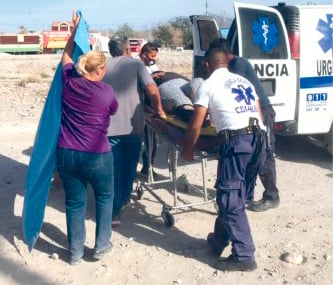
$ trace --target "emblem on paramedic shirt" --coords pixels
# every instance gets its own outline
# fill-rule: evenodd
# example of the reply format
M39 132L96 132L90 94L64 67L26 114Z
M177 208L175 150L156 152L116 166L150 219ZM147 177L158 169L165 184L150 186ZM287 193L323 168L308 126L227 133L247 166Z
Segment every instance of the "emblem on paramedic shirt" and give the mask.
M269 21L267 17L260 17L253 23L252 27L252 31L254 32L253 36L253 40L256 46L261 46L262 50L265 52L269 52L275 47L278 45L278 30L275 24L276 23L269 23Z
M319 19L316 29L316 30L320 32L323 36L318 42L321 48L324 52L325 53L331 49L332 49L333 44L333 40L332 36L333 32L333 14L328 14L326 15L327 19L327 22L321 19Z
M247 105L251 105L251 100L255 101L255 98L252 93L252 88L250 87L246 88L242 85L238 85L238 88L232 88L231 92L236 94L238 95L234 98L238 103L244 100Z

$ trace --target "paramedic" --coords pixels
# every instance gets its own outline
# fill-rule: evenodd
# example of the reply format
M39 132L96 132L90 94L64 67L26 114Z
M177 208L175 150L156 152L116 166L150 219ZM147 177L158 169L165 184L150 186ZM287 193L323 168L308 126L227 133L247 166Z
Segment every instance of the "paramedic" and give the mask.
M202 123L208 112L221 141L217 171L217 179L215 185L217 192L216 200L218 207L218 213L221 222L219 228L214 228L214 234L219 237L219 249L221 254L224 248L231 242L232 246L232 253L228 258L219 260L215 265L216 269L227 271L251 271L257 268L255 257L255 249L248 220L245 209L245 201L248 189L251 189L252 178L256 176L264 155L265 135L259 126L261 122L261 113L257 95L253 85L245 78L228 71L227 55L219 49L214 48L208 50L205 55L205 64L208 77L201 85L195 95L194 106L194 114L188 126L186 133L186 143L182 155L185 160L193 160L193 151L195 144L199 137ZM255 175L250 178L246 176L250 170Z
M85 213L87 206L87 184L91 185L94 191L96 210L96 221L95 242L93 258L97 260L102 258L105 254L111 250L111 235L112 209L114 193L113 184L113 155L106 135L111 116L117 111L118 105L113 89L102 81L106 68L106 57L102 52L90 51L80 57L76 67L72 58L74 46L73 40L80 18L73 10L73 19L74 29L65 47L62 58L62 78L63 82L62 101L62 113L59 136L57 146L57 169L63 183L65 194L67 233L69 245L70 261L72 265L79 263L84 253L84 247L86 234L85 229Z
M151 74L152 78L155 79L164 74L162 72L158 71L158 67L156 63L156 60L158 52L158 46L153 43L149 42L143 45L139 55L139 59L143 62L146 67L147 71ZM148 168L149 170L148 161L148 154L146 150L146 146L148 145L148 130L146 125L143 133L145 133L144 137L144 141L145 147L142 152L142 165L141 174L148 175ZM152 166L156 155L157 149L157 143L158 139L156 133L153 133L152 140L151 166ZM157 179L157 174L152 168L152 173L154 178ZM145 98L145 104L149 104L149 98Z
M276 165L274 155L275 138L274 134L275 112L267 95L266 94L256 73L250 62L245 58L236 56L232 54L231 49L227 40L220 38L215 40L210 44L210 48L221 48L227 55L229 62L228 67L229 71L241 75L250 81L254 86L258 96L263 116L263 123L265 124L267 131L267 135L268 147L266 151L266 159L262 167L259 172L259 176L265 190L264 190L262 199L253 202L253 197L247 197L247 209L254 211L259 212L278 207L280 202L278 189L276 183Z
M150 74L154 74L153 73L158 71L158 67L156 63L157 56L159 49L158 51L158 47L156 44L148 42L149 43L144 44L140 52L139 57L142 62L143 62L147 69Z
M158 116L163 117L165 114L162 108L158 89L154 81L142 62L131 57L131 53L127 37L119 35L115 35L109 42L109 50L112 57L108 62L105 76L103 81L111 85L116 93L116 96L119 102L119 109L113 119L113 123L108 130L108 135L114 157L115 168L114 173L114 184L115 194L113 208L113 215L114 219L119 218L120 210L129 201L137 171L137 165L139 160L144 132L144 109L142 101L143 91L147 94L152 102L152 106L156 112Z

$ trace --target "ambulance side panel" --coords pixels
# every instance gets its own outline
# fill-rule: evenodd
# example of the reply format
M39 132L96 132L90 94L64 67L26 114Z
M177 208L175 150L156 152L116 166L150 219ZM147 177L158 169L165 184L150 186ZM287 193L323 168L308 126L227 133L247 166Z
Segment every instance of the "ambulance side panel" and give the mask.
M326 7L316 6L307 7L303 6L299 7L300 19L300 49L299 72L299 96L298 119L298 130L299 134L309 134L328 133L332 125L333 115L333 87L332 56L333 52L332 45L333 23L333 6Z
M236 44L240 56L248 58L255 69L259 77L276 113L276 122L285 122L285 128L281 131L285 134L293 135L297 133L296 113L297 97L297 78L296 61L291 58L288 36L283 19L277 10L266 6L241 3L234 3L237 27L237 34L233 35L234 39L228 37L234 45L234 52Z

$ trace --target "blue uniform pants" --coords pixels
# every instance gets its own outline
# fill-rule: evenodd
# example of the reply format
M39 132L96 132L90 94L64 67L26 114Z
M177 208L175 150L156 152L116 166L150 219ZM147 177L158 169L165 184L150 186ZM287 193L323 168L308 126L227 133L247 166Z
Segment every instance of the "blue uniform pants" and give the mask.
M129 201L131 193L133 189L133 184L137 174L137 166L139 159L142 144L142 140L141 136L137 135L125 135L121 136L116 136L108 137L112 148L112 152L114 157L114 163L115 167L114 172L114 190L113 213L113 217L118 215L123 205Z
M267 137L268 147L266 153L266 158L259 172L259 176L262 183L264 187L263 198L265 200L279 200L279 192L276 183L276 165L274 156L275 146L274 123L275 125L275 112L271 106L267 106L262 108L262 112L264 119L265 124L267 128Z
M232 244L232 253L235 259L241 261L251 261L255 260L254 254L255 250L250 228L245 209L245 201L247 197L253 195L255 179L259 171L261 161L263 160L263 142L256 144L256 135L249 134L230 137L229 141L222 145L220 151L220 155L218 163L217 178L215 186L217 190L217 195L216 199L219 210L218 217L215 224L215 228L214 232L215 236L223 248L230 240Z

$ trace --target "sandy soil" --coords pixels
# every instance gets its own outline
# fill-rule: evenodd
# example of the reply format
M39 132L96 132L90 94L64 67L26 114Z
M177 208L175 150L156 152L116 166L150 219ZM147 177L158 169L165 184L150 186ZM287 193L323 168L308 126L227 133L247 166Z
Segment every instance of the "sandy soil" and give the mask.
M322 285L332 284L333 276L332 258L333 230L332 221L333 189L332 158L324 151L308 143L303 137L289 138L279 138L276 145L278 181L281 203L279 208L262 213L248 212L255 244L258 269L250 273L229 273L217 271L212 267L216 260L209 254L205 238L212 229L216 213L213 202L170 211L176 222L173 227L166 227L161 216L162 204L152 193L156 195L164 202L172 206L175 202L171 182L154 185L151 191L144 191L141 200L134 190L130 205L122 211L121 226L113 231L114 252L103 261L95 262L90 261L94 239L94 206L91 190L86 224L87 230L86 259L76 267L68 264L63 190L51 189L40 238L30 255L22 237L21 217L25 188L25 177L36 130L53 75L60 59L60 55L15 56L0 54L0 271L0 284L12 285L23 284L81 284L113 285L118 284L189 284L208 285L212 284L281 285L293 284ZM161 69L178 72L191 76L191 52L168 53L160 52L159 64ZM199 187L203 185L200 162L186 163L180 160L177 170L179 175L185 174L190 183ZM183 182L179 182L177 201L178 205L204 201L195 191L184 192ZM166 144L161 139L156 170L161 175L168 175ZM215 178L216 160L211 160L206 164L208 193L214 195L213 185ZM255 199L261 198L262 186L258 180ZM286 254L290 254L286 261L280 257ZM230 254L228 249L222 255Z

